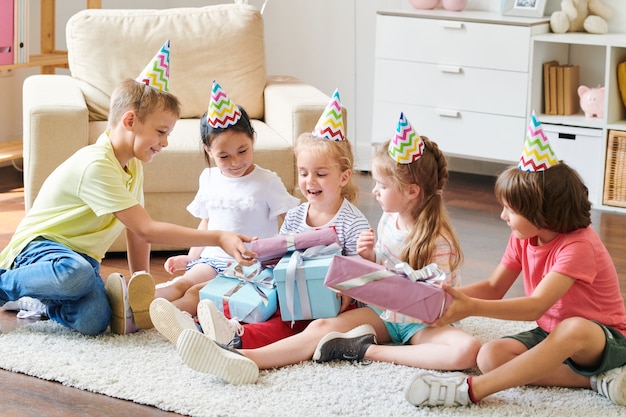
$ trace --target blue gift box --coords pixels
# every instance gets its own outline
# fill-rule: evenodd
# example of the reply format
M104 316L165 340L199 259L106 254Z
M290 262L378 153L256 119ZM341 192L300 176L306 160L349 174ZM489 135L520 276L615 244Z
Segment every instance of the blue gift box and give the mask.
M274 277L278 292L278 298L282 320L287 321L334 317L339 313L341 301L336 292L323 285L331 261L335 254L341 254L340 250L332 255L310 258L298 251L285 255L274 268ZM292 256L297 258L292 260Z
M265 321L271 317L277 310L277 291L273 283L271 269L263 269L253 278L249 281L222 275L217 276L206 284L200 291L200 299L209 299L213 301L221 312L228 318L235 317L240 321L246 323L257 323ZM250 267L246 267L243 272L248 275L251 271ZM259 291L266 296L262 297Z

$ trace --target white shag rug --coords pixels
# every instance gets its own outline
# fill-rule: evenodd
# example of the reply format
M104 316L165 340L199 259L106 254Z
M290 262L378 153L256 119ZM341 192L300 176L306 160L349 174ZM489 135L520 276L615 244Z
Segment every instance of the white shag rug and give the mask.
M367 366L338 362L327 364L304 363L276 370L262 371L258 383L244 386L232 386L212 376L195 372L184 365L172 345L154 329L124 336L107 334L96 337L83 336L50 321L41 321L17 329L7 334L0 335L0 368L58 382L65 385L143 404L189 416L380 416L386 415L419 417L424 416L553 416L557 417L626 416L626 410L590 390L524 387L506 390L484 399L479 405L457 408L416 408L404 400L404 390L417 370L413 368L378 362ZM531 328L534 324L502 321L482 318L468 318L461 323L464 329L485 341Z

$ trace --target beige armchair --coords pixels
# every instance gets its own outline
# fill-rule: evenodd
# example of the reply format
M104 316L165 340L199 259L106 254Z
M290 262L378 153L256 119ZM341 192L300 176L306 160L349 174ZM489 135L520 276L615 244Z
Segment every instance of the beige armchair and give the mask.
M313 129L330 97L318 90L292 77L266 76L263 18L257 9L249 5L226 4L199 8L179 8L159 10L83 10L69 19L66 30L70 75L37 75L27 78L23 87L25 206L29 209L43 182L52 170L78 149L94 142L106 128L110 95L116 84L125 78L135 78L166 39L171 39L170 76L170 90L182 102L182 115L169 139L169 146L150 163L145 165L145 208L155 219L197 228L198 221L185 210L197 191L199 174L206 165L199 138L199 118L207 109L212 81L217 80L232 99L247 110L256 131L255 161L258 165L274 171L281 177L287 189L297 195L297 189L293 144L299 134ZM125 240L121 235L109 251L125 251ZM153 246L154 250L175 249L167 246Z

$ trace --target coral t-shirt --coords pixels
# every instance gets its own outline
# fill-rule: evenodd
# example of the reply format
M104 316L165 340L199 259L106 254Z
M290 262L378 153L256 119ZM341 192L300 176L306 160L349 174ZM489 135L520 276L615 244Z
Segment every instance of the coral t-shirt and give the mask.
M590 226L573 232L560 234L549 243L539 246L533 245L530 239L519 239L512 233L501 263L509 269L521 271L526 295L531 295L544 277L551 271L557 272L574 279L574 283L564 295L537 320L537 324L548 333L563 320L570 317L580 317L593 320L616 329L626 336L626 311L619 287L619 279L613 262L608 251L598 235Z

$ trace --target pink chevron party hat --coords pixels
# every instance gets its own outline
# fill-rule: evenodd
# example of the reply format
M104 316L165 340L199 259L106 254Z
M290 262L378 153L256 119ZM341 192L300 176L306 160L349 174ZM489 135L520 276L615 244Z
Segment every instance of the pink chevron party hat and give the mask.
M220 85L214 79L212 87L210 100L207 113L207 121L209 125L215 128L220 128L224 129L237 123L242 115L240 110L236 104L229 98Z
M422 156L424 148L424 142L419 134L416 132L402 112L401 112L394 137L390 142L388 148L388 154L397 162L401 164L409 164L417 160Z
M336 88L329 102L325 108L312 133L314 136L336 141L342 141L346 139L339 93Z
M540 124L533 110L526 135L522 154L518 166L520 170L531 172L537 172L546 170L559 163L557 158Z
M140 75L135 80L162 91L169 92L169 78L170 56L170 40L167 40L153 58L144 69Z

